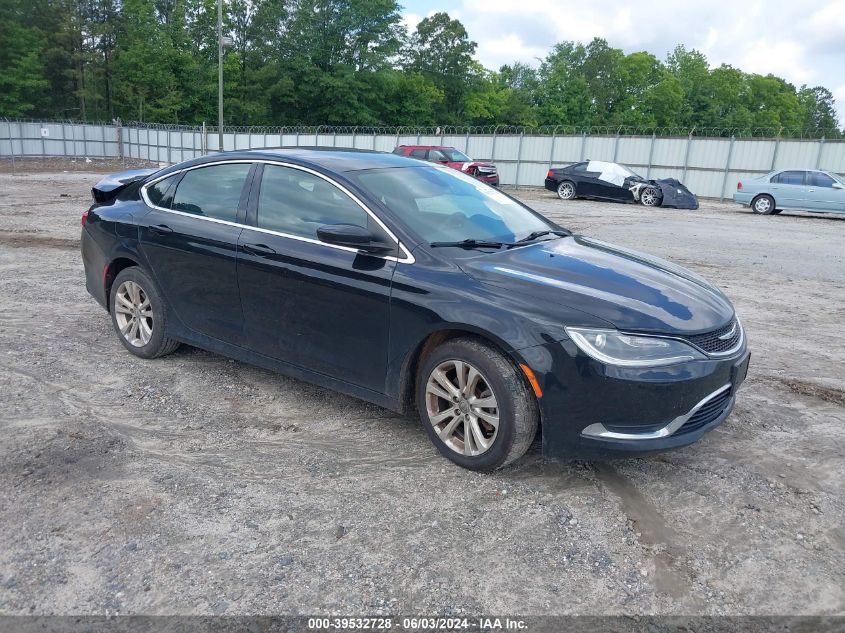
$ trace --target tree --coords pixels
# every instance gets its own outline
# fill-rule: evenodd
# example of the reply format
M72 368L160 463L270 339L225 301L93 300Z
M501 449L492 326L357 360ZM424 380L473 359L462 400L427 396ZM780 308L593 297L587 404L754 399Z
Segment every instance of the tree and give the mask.
M805 130L817 130L829 138L843 138L839 125L834 98L829 89L819 86L808 88L805 84L798 92L799 114L801 128Z
M49 83L45 74L45 63L42 52L45 46L44 36L37 27L24 27L18 23L5 20L0 14L0 111L7 116L22 117L35 114L46 105L49 88Z
M444 93L445 99L444 108L440 113L447 123L460 123L465 96L471 87L480 79L479 74L480 68L473 58L477 45L470 40L464 26L457 19L451 19L447 13L439 12L420 21L409 43L406 53L406 67L409 71L419 73L428 78Z

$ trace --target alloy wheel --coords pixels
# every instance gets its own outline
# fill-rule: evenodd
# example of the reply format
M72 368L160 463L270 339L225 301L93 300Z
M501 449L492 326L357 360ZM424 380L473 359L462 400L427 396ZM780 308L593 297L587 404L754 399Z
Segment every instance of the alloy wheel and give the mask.
M428 417L438 436L451 450L466 456L475 456L483 454L493 446L499 430L499 412L497 400L487 380L476 367L464 361L456 360L447 360L435 367L426 383L425 402Z
M561 199L567 200L573 198L575 194L575 189L571 182L562 182L558 187L557 191L558 195Z
M115 295L114 309L116 321L121 334L133 347L142 347L148 344L152 336L153 330L153 312L148 295L139 284L130 280L126 280L118 288Z
M657 193L655 189L648 187L643 192L641 195L641 201L644 206L655 206L657 202Z

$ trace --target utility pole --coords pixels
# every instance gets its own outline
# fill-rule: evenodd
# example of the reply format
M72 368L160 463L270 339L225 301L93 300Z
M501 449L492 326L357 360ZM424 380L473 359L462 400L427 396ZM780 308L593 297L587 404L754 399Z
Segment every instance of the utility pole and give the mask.
M222 15L223 17L222 6L223 0L217 0L217 23L218 45L218 150L223 152L223 55L224 51L222 27Z

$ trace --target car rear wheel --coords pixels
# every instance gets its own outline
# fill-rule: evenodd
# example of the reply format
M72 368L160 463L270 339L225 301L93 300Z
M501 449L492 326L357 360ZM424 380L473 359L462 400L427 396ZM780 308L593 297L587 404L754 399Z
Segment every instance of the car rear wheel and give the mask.
M751 208L754 213L757 214L769 215L775 213L775 200L770 196L765 194L756 197L751 204Z
M418 373L417 388L417 406L421 418L431 439L441 453L460 466L473 470L488 471L503 467L522 456L529 447L536 433L539 415L535 399L526 382L511 361L495 349L474 338L459 338L443 344L425 358Z
M658 206L660 200L658 192L656 188L650 186L643 189L640 198L641 203L645 206L651 207Z
M574 183L570 181L562 181L557 188L557 194L560 199L567 200L573 199L576 195L576 188Z
M179 342L165 336L165 325L166 305L164 300L151 278L137 266L124 269L118 274L111 287L110 303L113 326L122 344L134 355L149 359L158 357L174 352L179 346Z

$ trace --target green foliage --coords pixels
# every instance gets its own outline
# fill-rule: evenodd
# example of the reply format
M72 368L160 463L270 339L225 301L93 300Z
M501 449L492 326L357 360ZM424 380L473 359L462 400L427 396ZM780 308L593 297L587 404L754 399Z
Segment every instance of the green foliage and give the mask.
M749 74L727 65L711 68L704 54L678 45L663 62L648 52L625 53L599 37L586 44L563 41L554 46L536 68L517 62L491 72L475 59L476 47L461 22L440 11L422 20L410 34L403 26L397 0L224 0L224 32L234 41L224 58L225 123L241 125L492 125L654 128L723 128L735 132L822 129L828 137L842 138L833 95L824 87L793 86L777 76ZM217 122L217 0L3 0L0 4L0 116L141 120L192 124Z

